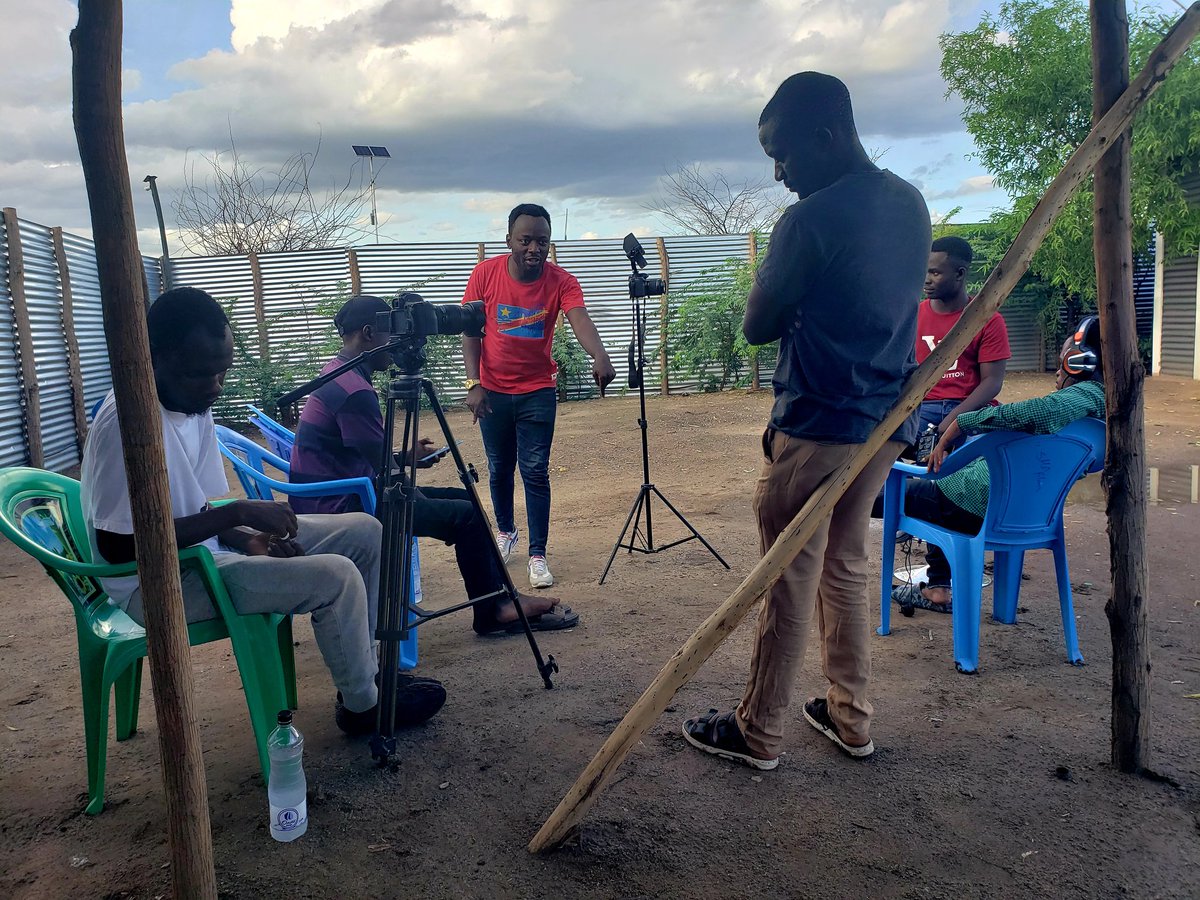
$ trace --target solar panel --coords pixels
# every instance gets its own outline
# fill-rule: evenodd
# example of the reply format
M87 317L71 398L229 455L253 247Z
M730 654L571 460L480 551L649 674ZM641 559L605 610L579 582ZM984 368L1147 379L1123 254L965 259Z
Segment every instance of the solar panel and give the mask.
M373 156L380 158L390 158L390 153L385 147L379 146L370 146L370 150Z
M368 157L372 155L370 147L363 145L352 145L352 148L356 155L361 157L366 156Z

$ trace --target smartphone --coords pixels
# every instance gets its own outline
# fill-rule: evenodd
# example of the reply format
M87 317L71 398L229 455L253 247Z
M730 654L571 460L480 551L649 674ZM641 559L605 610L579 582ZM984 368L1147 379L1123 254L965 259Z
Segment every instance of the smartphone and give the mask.
M443 446L424 457L419 460L419 464L433 463L448 455L450 451L449 445L443 445ZM456 440L456 445L462 444L462 439Z

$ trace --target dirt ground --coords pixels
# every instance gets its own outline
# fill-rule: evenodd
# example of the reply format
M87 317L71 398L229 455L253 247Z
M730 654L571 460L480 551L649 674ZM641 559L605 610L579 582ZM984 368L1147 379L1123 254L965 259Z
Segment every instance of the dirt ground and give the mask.
M954 672L949 616L893 617L893 635L874 638L875 757L854 763L806 725L796 706L781 767L761 776L688 749L678 731L685 715L737 701L747 673L753 622L746 622L701 670L627 761L572 845L539 859L524 847L609 732L675 649L754 565L758 552L749 499L759 463L758 436L771 401L765 393L650 399L653 480L731 564L727 572L695 542L650 557L619 555L605 586L596 582L641 480L636 405L626 398L561 406L553 461L554 501L550 558L558 594L585 617L581 628L539 638L563 669L552 692L542 689L523 638L477 640L465 612L430 624L421 631L421 672L444 680L451 699L434 722L402 734L402 766L397 773L374 767L364 741L345 738L332 722L333 690L306 621L297 625L301 730L305 733L310 823L307 836L283 846L268 837L265 793L230 651L219 644L195 649L194 662L219 886L223 897L937 897L1200 897L1200 700L1200 614L1197 556L1200 521L1193 467L1200 463L1200 384L1156 378L1147 383L1149 464L1160 468L1150 520L1153 778L1121 776L1109 764L1108 548L1099 485L1081 484L1066 521L1084 668L1066 665L1049 553L1030 554L1017 626L984 622L978 676ZM109 746L106 810L95 819L82 814L86 776L75 644L70 610L41 571L7 544L0 544L0 581L5 613L0 648L0 897L159 897L170 889L150 679L145 679L140 734ZM422 549L426 603L458 602L462 591L449 548L430 544ZM1015 376L1004 389L1010 401L1050 389L1050 377ZM451 417L468 459L483 463L478 434L461 412ZM797 696L822 691L819 662L811 648ZM660 542L681 532L661 515L654 520ZM454 475L444 463L431 480L450 484Z

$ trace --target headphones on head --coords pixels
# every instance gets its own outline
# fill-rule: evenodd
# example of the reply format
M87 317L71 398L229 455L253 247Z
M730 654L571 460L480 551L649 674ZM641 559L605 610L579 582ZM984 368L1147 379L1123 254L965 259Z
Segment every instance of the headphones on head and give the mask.
M1078 325L1069 346L1063 352L1060 359L1060 365L1064 373L1072 377L1079 377L1095 373L1100 366L1100 356L1096 348L1088 343L1088 332L1099 328L1099 318L1093 314L1083 318Z

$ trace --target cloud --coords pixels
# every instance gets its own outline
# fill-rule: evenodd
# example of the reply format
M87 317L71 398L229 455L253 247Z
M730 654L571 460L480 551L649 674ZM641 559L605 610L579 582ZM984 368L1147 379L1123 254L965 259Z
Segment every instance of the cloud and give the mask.
M779 82L793 72L811 68L837 73L851 88L860 131L869 146L960 131L957 100L947 101L937 68L939 31L950 24L950 0L741 0L667 0L663 2L546 0L532 7L498 0L231 0L231 47L177 62L167 71L178 91L125 105L125 129L131 172L156 171L167 201L180 184L185 153L226 149L231 131L247 163L269 167L323 143L315 183L332 184L347 177L351 143L383 144L394 154L377 183L402 198L452 196L460 213L502 218L513 201L535 197L580 209L589 197L594 211L637 210L676 159L696 160L740 177L770 176L755 134L757 115ZM21 181L46 163L78 161L70 118L70 55L66 38L76 13L70 0L52 0L9 18L0 41L5 139L0 149L0 194L10 206L15 198L70 227L79 221L85 198L77 167L44 192ZM131 81L142 64L127 58ZM450 221L441 209L432 218Z
M995 188L994 176L989 175L977 175L963 179L953 188L924 194L928 203L940 200L960 198L972 195L989 192Z

